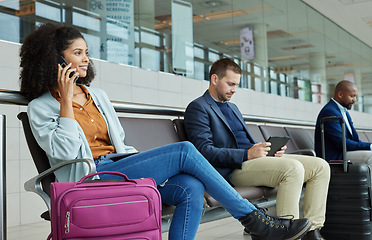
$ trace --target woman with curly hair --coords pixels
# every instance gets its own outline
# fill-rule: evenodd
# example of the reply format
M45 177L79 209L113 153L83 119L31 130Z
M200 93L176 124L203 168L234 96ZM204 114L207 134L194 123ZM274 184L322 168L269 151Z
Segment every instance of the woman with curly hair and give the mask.
M20 80L27 79L27 81L21 81L21 93L30 101L40 96L44 93L52 89L57 89L58 83L56 80L58 76L58 70L57 60L70 45L70 40L65 42L65 39L72 39L83 38L82 34L74 29L72 29L65 27L57 28L51 24L40 25L38 30L31 33L24 41L23 45L28 47L22 47L20 54L22 58L20 66L22 68ZM88 67L85 77L80 76L79 83L89 86L95 76L95 70L91 62L88 62Z
M40 147L45 151L52 166L67 159L90 158L95 160L97 171L116 171L124 173L130 178L135 178L149 177L155 180L164 203L176 206L169 232L169 239L194 239L201 218L205 191L215 198L234 218L239 219L247 231L251 232L252 239L298 239L307 232L311 225L308 219L290 220L270 217L239 195L194 147L191 143L185 142L172 144L144 152L131 155L117 161L113 161L106 158L107 154L116 153L136 153L136 148L124 145L124 133L114 109L104 91L89 86L94 76L94 69L91 61L88 56L88 49L84 38L80 32L73 28L50 24L44 24L26 38L20 51L21 63L21 92L31 101L28 106L28 114L32 131ZM77 181L87 173L86 165L79 163L69 167L63 168L56 172L57 181ZM70 64L63 68L56 62L60 55ZM78 85L73 81L78 77Z

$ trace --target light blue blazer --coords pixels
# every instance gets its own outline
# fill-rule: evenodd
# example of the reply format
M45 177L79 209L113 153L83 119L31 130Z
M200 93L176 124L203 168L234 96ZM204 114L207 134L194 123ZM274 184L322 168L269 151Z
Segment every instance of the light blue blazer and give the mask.
M93 158L90 148L84 133L77 121L73 119L60 117L60 103L52 96L50 92L46 92L41 96L31 101L28 106L28 114L32 132L39 145L45 152L50 162L51 166L55 165L61 162L79 158ZM94 102L104 118L106 122L110 139L113 145L118 153L125 153L138 152L133 146L125 146L124 141L125 134L114 109L108 97L104 91L100 89L87 87L92 97ZM57 181L64 182L73 182L79 180L88 173L88 166L82 162L77 164L69 165L57 171L56 174Z

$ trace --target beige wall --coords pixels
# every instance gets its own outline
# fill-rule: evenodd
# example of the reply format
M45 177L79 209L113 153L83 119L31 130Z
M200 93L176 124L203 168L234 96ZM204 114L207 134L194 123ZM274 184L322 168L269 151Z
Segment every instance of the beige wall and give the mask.
M97 71L97 76L92 86L104 89L113 101L118 101L174 107L184 109L190 101L204 93L208 86L208 82L181 77L170 74L150 71L133 67L109 63L99 60L94 60ZM6 166L7 182L7 212L8 226L14 226L42 221L39 214L47 209L40 198L36 194L24 192L23 183L36 174L36 169L31 159L21 127L20 123L16 116L20 111L26 111L26 107L0 104L0 114L5 114L7 118ZM322 106L304 101L256 92L246 89L239 89L233 100L240 108L243 114L248 115L267 117L274 117L283 119L313 122ZM1 89L14 90L19 90L18 76L19 72L19 44L0 41L0 56ZM351 112L355 125L360 126L372 127L372 115L358 112Z

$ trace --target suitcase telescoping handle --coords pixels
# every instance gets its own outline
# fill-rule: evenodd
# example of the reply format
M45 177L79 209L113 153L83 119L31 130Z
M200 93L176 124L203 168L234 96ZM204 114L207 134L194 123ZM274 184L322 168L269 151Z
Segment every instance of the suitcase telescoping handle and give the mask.
M325 139L324 134L325 136L324 129L324 122L329 121L338 121L341 123L342 133L342 138L343 158L343 164L344 172L346 173L348 170L347 160L346 141L346 135L345 122L343 117L333 116L329 117L325 117L321 119L321 136L322 154L322 158L325 159Z
M135 180L131 179L130 179L124 174L119 172L109 171L100 171L102 172L98 172L87 175L83 177L80 181L76 183L76 185L80 184L85 180L94 176L100 175L107 174L115 175L123 177L125 181L129 182L138 183Z

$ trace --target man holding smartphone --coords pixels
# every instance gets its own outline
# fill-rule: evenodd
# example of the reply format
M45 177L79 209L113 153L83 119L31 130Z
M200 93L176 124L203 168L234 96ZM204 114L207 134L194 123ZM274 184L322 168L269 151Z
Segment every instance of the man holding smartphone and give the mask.
M277 216L293 215L295 218L299 218L299 202L303 184L306 183L304 217L308 218L313 224L311 230L302 239L308 240L313 239L320 240L324 239L320 234L319 230L323 225L325 220L326 200L330 175L330 169L328 163L320 158L302 155L288 155L284 154L286 146L282 147L272 158L267 156L270 149L270 142L256 143L249 133L242 115L236 105L229 102L240 82L241 68L231 59L225 58L214 62L209 73L209 88L203 95L190 103L186 110L184 118L186 131L188 138L212 165L234 186L259 186L278 187L277 198Z

